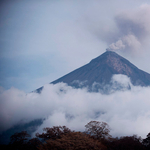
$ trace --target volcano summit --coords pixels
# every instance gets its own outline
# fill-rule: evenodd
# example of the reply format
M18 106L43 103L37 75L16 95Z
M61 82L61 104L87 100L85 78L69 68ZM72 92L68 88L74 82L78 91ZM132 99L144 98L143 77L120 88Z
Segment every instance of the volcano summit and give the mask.
M100 90L105 92L108 91L108 87L111 88L112 82L111 82L113 75L119 75L117 74L125 75L130 78L131 82L134 86L149 86L150 84L150 74L147 73L139 69L134 65L131 63L126 59L114 52L110 51L106 51L106 52L96 58L92 60L87 64L79 68L60 78L52 82L51 83L51 84L55 84L61 82L67 83L68 85L77 88L81 88L86 87L90 90L88 91L92 91L96 92ZM37 89L36 92L40 93L43 88L42 86L41 88ZM120 85L118 85L118 88L120 88Z

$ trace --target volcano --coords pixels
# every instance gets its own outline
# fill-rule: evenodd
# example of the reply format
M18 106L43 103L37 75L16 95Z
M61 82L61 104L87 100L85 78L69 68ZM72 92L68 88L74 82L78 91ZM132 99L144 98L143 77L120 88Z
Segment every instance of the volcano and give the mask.
M112 51L106 51L106 52L96 58L92 60L87 64L79 68L60 78L50 83L51 84L56 84L62 82L66 83L70 86L77 88L79 88L88 87L89 91L94 91L96 92L100 90L102 91L107 90L105 85L112 85L111 80L114 74L115 75L119 75L117 74L125 75L130 78L131 82L134 86L149 86L150 84L150 74L147 73L139 69L134 65L131 63L126 59L116 53ZM42 91L43 87L42 87L38 89L35 91L39 93ZM97 85L94 87L93 89L93 85ZM110 88L112 86L106 86ZM105 90L104 88L105 86Z
M131 79L130 80L132 85L137 86L149 86L150 84L150 74L147 73L139 69L134 65L131 63L126 59L114 52L110 51L106 51L106 52L96 58L92 60L87 64L79 68L60 78L50 83L51 84L56 84L62 82L63 82L75 88L84 88L86 87L89 91L90 92L100 92L103 94L111 94L111 93L116 91L117 90L129 90L133 87L130 84L125 87L121 84L116 82L114 87L114 82L112 82L113 77L118 75L122 75L120 77L126 76ZM21 124L17 125L12 128L9 129L2 134L0 136L0 143L5 144L3 143L8 144L11 135L19 131L20 132L24 130L28 131L29 133L34 132L37 128L39 126L43 123L44 119L45 118L40 118L25 124ZM43 87L40 88L34 91L40 94L42 91ZM101 110L100 110L96 112L95 116L97 116L97 114L102 114ZM63 89L60 89L61 92L63 92ZM121 80L123 80L122 77Z

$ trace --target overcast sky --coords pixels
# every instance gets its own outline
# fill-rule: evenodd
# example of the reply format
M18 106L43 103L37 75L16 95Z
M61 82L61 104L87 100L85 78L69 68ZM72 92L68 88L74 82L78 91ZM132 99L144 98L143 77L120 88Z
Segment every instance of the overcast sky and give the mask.
M112 129L111 132L114 136L138 134L144 137L150 131L149 127L150 121L150 93L150 87L134 87L130 82L129 78L119 75L114 77L113 80L118 80L126 85L131 84L131 90L117 92L109 95L103 95L99 93L89 93L84 89L73 89L64 84L48 85L52 81L86 64L96 57L104 53L106 49L114 51L126 58L133 63L139 68L150 73L150 19L150 0L61 0L0 0L0 123L0 132L8 129L17 124L22 120L29 121L43 117L47 118L37 131L42 131L43 127L58 125L65 125L72 129L83 130L85 124L92 120L104 121L108 123ZM44 89L41 95L34 93L28 93L44 85ZM60 90L64 88L66 92L61 94Z
M56 0L21 0L23 1L15 0L2 0L0 4L0 81L0 85L6 89L13 87L15 87L26 92L29 92L66 74L87 63L92 59L102 54L109 47L115 49L118 53L127 58L141 69L150 73L149 60L150 52L149 48L150 22L149 18L150 12L149 0L129 0L131 1L123 0Z

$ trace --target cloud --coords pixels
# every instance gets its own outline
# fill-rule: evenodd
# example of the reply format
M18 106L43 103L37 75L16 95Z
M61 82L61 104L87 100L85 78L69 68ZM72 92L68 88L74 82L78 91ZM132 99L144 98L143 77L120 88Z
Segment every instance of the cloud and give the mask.
M132 86L130 91L126 89L124 90L111 93L113 94L106 95L99 93L91 93L87 92L87 89L75 89L63 83L53 85L51 84L45 85L43 90L41 94L33 93L25 94L24 92L14 88L7 90L1 90L0 99L0 123L1 121L0 130L1 132L8 129L17 124L21 122L28 122L32 120L41 118L45 118L43 123L36 132L42 132L43 127L50 127L60 125L65 125L70 128L74 130L84 131L84 127L88 122L92 120L105 121L110 125L111 129L111 134L114 136L119 136L137 134L140 136L145 137L149 131L150 117L150 109L149 111L150 103L150 92L149 94L150 87L138 87L133 86L128 78L124 76L120 83L126 85L130 84ZM122 76L118 75L113 77L113 81L120 82Z
M150 23L149 19L150 13L150 5L146 4L145 5L141 5L139 8L132 10L125 11L119 14L115 17L115 22L117 26L118 30L114 35L111 35L115 38L113 39L118 39L118 40L109 45L109 49L112 50L119 50L117 49L123 50L123 51L132 55L136 55L141 53L143 48L145 48L150 45L149 44L148 40L150 35Z
M29 91L39 86L39 80L41 86L43 83L49 82L66 73L90 61L90 59L99 55L105 50L107 42L111 50L117 50L122 49L122 52L132 55L136 55L148 49L150 30L150 5L143 5L139 7L135 6L136 2L130 1L130 6L127 2L117 1L93 1L72 1L54 2L50 1L34 2L27 2L7 3L2 10L0 29L2 33L0 36L1 48L1 56L4 60L0 64L3 71L1 84L6 85L6 82L14 86L21 88L25 88ZM123 135L136 134L144 136L149 132L149 126L150 121L149 114L149 100L150 96L149 92L150 88L139 87L135 87L130 84L129 79L121 76L114 76L112 82L115 86L116 81L126 86L123 91L113 93L109 95L105 95L98 93L88 93L86 89L73 89L65 84L49 85L45 85L44 89L41 95L34 93L26 94L24 91L14 88L7 90L0 88L0 131L4 131L21 122L28 122L32 120L45 117L46 119L38 131L41 131L44 126L65 125L73 129L80 130L84 130L84 125L92 120L106 121L111 126L113 135ZM143 63L142 68L148 67L144 70L149 70L149 65L145 65L149 60L149 54L146 59L137 59ZM120 13L118 9L123 10L130 7L132 9ZM131 90L125 90L129 83ZM111 19L115 16L115 20ZM44 80L42 77L44 73ZM115 15L116 11L118 15Z

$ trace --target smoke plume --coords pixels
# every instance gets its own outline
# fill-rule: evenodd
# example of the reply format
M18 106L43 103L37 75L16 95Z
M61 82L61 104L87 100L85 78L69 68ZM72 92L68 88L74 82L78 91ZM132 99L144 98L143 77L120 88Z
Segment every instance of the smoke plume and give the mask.
M117 39L118 36L118 40L113 42L114 43L110 44L108 50L112 50L113 51L118 50L122 50L125 52L127 52L134 55L141 53L141 49L145 48L145 46L149 44L148 41L150 34L150 22L149 18L150 14L150 6L148 5L142 5L141 7L135 10L131 11L126 11L121 13L115 17L115 22L117 26L118 30L117 34L112 36L116 37L113 39Z

